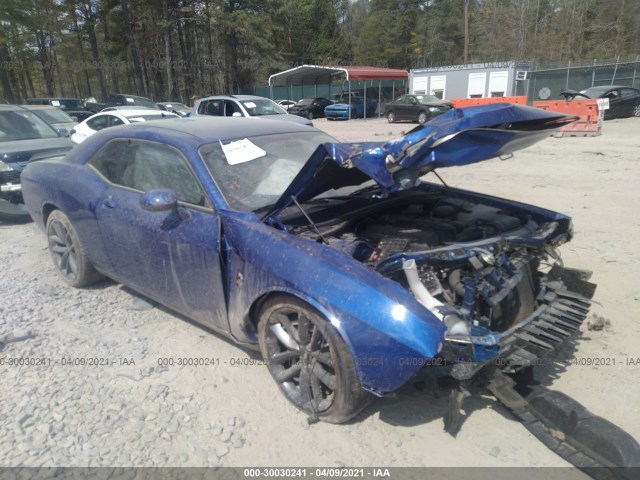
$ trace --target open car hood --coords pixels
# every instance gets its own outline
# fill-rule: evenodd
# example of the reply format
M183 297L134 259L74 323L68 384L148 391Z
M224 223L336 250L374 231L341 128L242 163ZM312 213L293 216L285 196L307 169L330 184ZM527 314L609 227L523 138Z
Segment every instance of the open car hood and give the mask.
M421 176L437 168L466 165L504 155L529 146L549 136L549 132L578 119L574 116L506 103L500 103L451 110L425 124L417 127L399 139L382 144L377 142L326 144L320 145L265 217L276 215L292 203L292 197L305 201L332 189L359 185L373 178L382 188L381 194L415 186Z

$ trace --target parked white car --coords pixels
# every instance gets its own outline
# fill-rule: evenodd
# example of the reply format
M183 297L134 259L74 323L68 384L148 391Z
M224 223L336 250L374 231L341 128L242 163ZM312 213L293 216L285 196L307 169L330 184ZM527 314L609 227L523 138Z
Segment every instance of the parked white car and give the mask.
M120 125L166 118L181 118L173 113L156 109L147 108L115 107L110 107L90 117L77 125L71 130L70 135L71 140L76 143L81 143L88 137L100 130L110 127Z

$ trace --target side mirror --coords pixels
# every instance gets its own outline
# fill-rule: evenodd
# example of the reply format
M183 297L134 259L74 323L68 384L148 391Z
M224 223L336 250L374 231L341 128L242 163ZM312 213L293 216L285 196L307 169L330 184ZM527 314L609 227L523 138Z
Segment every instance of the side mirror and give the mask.
M57 128L56 131L59 137L68 137L70 134L69 130L66 128Z
M174 191L169 189L156 189L158 190L153 190L143 193L143 194L140 200L140 205L144 210L153 212L174 210L177 206L177 198Z

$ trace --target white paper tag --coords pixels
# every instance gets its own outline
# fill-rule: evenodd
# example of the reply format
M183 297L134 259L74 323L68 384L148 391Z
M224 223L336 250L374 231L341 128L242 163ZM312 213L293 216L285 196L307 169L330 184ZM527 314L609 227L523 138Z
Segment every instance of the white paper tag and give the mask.
M53 106L59 107L61 105L59 101L55 100L52 100L51 103L52 107Z
M256 108L256 104L253 102L245 102L244 104L246 108Z
M236 141L225 144L220 143L222 149L229 165L234 165L251 161L266 155L266 152L254 144L246 138L241 140Z
M126 100L129 103L134 103L134 99L132 98L127 97Z

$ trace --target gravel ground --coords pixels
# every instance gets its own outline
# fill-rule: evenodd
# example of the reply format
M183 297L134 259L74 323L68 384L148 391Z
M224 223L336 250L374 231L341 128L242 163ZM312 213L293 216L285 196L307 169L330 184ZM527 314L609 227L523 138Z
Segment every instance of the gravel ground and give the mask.
M437 389L404 388L397 397L378 401L347 425L308 424L306 417L287 404L256 354L247 351L161 307L147 303L122 286L107 280L87 289L70 289L58 279L48 255L44 235L32 224L0 224L1 303L0 310L0 466L371 466L567 466L566 462L547 449L489 397L473 397L464 405L468 417L456 440L441 430L448 392ZM628 359L638 357L638 270L640 169L637 162L640 141L627 133L637 129L638 118L607 122L602 137L550 139L506 162L494 161L441 173L448 182L553 208L574 216L577 239L562 249L567 265L595 270L594 281L600 284L593 313L603 318L603 330L586 331L558 354L565 361L539 372L538 378L577 399L640 439L640 413L638 409L640 366L628 365ZM316 125L343 140L387 140L413 127L408 124L389 125L383 120L337 122L315 120ZM608 357L617 359L617 366L588 366L566 362L570 358ZM207 365L178 365L181 358L198 359ZM611 408L612 402L626 407Z

